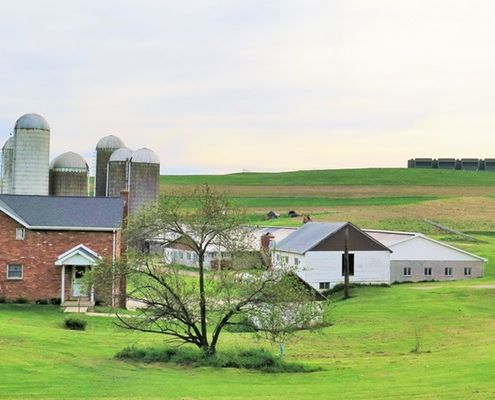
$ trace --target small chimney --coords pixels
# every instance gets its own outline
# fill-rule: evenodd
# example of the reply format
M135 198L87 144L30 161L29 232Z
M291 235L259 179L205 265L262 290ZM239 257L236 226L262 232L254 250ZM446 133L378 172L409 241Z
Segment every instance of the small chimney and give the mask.
M270 232L267 232L267 233L261 236L261 249L265 254L269 254L270 249L270 245L271 241L275 238Z

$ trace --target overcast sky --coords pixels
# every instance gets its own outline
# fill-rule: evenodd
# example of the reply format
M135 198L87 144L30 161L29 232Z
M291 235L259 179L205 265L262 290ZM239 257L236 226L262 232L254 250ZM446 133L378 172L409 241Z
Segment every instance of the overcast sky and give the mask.
M41 113L51 125L51 157L70 150L83 154L90 162L97 139L111 133L120 136L130 148L150 147L161 157L163 173L219 173L246 170L267 171L326 168L405 166L410 156L495 157L495 1L485 0L278 0L213 0L205 1L111 0L30 0L2 1L0 13L0 139L4 143L19 116L27 112Z

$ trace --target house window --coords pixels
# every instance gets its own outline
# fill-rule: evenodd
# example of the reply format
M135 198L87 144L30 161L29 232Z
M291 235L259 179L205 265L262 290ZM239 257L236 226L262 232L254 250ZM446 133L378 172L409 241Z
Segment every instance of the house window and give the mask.
M403 275L406 276L411 276L411 267L404 267L403 270Z
M294 263L296 266L300 265L300 259L297 257L294 258Z
M445 267L444 270L445 276L452 276L452 268L450 267Z
M472 274L472 268L470 267L465 267L464 270L464 275L467 276L471 276Z
M7 279L10 280L19 280L23 279L23 266L19 264L9 264L7 267Z
M428 267L424 268L424 275L427 276L431 276L432 274L432 269L431 267Z
M321 290L325 290L330 289L330 282L319 282L319 289Z
M287 256L281 256L281 263L284 265L288 265L289 261L289 257Z
M280 261L280 254L277 253L276 256L276 260L279 261Z
M188 261L189 260L190 261L192 257L192 254L188 252L186 255Z
M348 254L349 260L349 274L350 276L354 276L354 254ZM342 276L345 276L345 254L342 254Z
M16 228L16 240L24 240L25 238L25 229L23 228Z

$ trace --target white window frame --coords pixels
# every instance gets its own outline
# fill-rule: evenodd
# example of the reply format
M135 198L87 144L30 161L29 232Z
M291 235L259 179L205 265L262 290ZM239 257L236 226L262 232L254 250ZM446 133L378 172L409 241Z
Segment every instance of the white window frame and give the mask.
M294 257L294 262L295 266L299 266L300 264L300 259L298 257Z
M25 240L25 228L16 228L16 240Z
M319 282L319 290L326 290L330 289L330 282Z
M412 268L410 267L403 267L403 276L410 276L408 277L412 276Z
M464 267L464 276L472 276L472 267Z
M427 276L432 276L432 267L425 267L424 270L424 275Z
M6 276L7 280L22 280L23 278L23 265L21 264L7 264L6 269ZM13 277L9 276L10 271L10 267L20 267L21 276L19 277Z
M453 271L452 267L444 267L444 275L450 277L454 276L453 275Z

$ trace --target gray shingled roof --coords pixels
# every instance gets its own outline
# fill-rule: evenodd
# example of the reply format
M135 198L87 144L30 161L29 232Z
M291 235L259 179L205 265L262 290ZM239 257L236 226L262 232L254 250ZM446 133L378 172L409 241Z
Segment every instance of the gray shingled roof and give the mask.
M349 223L345 222L325 223L318 223L310 222L305 224L300 228L279 242L276 247L277 250L300 254L304 254L325 239L338 231L343 227Z
M122 224L123 202L120 198L88 197L69 197L59 196L55 197L23 195L5 195L0 195L0 210L6 213L28 228L35 229L52 229L69 230L79 228L90 230L111 230L120 228Z

